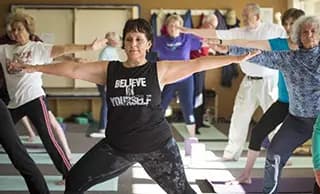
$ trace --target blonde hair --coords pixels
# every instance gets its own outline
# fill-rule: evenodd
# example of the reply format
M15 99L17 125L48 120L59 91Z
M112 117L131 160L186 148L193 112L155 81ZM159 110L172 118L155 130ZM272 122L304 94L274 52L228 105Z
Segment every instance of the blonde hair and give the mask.
M9 14L6 20L6 25L8 25L12 26L13 24L17 22L21 22L24 26L30 35L35 33L35 22L33 17L27 14L20 12L17 12Z
M120 41L120 36L115 32L107 32L105 36L106 39L111 39L115 40Z
M172 21L178 21L182 27L183 26L184 22L182 17L180 15L174 14L172 15L171 15L168 17L167 18L165 22L166 26L167 25Z

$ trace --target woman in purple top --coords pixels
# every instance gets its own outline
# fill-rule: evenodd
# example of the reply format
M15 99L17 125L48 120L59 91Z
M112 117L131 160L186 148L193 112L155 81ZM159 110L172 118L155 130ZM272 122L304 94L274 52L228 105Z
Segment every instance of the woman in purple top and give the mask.
M159 60L190 60L190 52L193 50L197 50L201 48L202 44L199 38L193 35L189 34L180 33L180 30L175 27L183 25L183 19L178 15L174 15L169 16L166 20L167 32L168 34L156 38L153 47L153 51L157 52ZM162 101L161 105L165 111L177 91L178 95L180 101L184 119L190 136L195 136L195 120L193 112L194 102L194 86L193 75L177 82L165 86L162 92Z

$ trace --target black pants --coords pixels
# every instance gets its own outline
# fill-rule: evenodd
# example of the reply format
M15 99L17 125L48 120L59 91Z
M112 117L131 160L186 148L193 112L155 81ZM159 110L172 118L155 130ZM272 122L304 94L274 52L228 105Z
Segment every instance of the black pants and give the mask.
M193 77L194 75L194 102L195 104L194 109L194 113L196 128L197 130L202 126L204 125L203 120L203 116L205 112L205 72L203 71L204 72L199 72L194 74ZM201 104L197 102L202 100ZM200 98L202 99L199 99Z
M27 185L28 189L31 194L48 194L49 192L48 188L43 176L38 168L34 162L28 154L17 135L12 119L8 110L5 104L0 99L0 143L8 155L15 168L18 170L23 177Z
M317 183L315 182L313 190L313 193L311 194L320 194L320 189Z
M35 127L42 141L44 146L58 171L65 177L71 167L71 164L65 153L61 147L56 140L52 130L47 108L44 97L40 97L14 109L9 109L14 123L18 122L22 117L27 116Z
M174 139L172 138L162 147L158 150L147 153L125 153L113 148L107 143L107 139L105 138L88 151L73 167L67 177L65 194L80 194L87 190L92 186L120 175L137 162L141 164L141 165L152 179L155 180L164 191L169 194L194 194L196 193L191 187L187 181L185 174L184 168L178 147Z
M264 184L263 193L273 194L277 193L278 186L281 175L282 170L292 153L297 147L301 145L305 142L312 137L313 128L316 118L312 118L298 117L293 115L289 113L285 119L282 125L279 130L273 138L268 148L266 157L264 173Z
M276 102L272 104L256 125L252 130L251 135L249 146L249 149L257 151L260 151L263 140L267 137L269 133L275 129L279 124L283 122L286 117L288 113L289 105L289 103L285 103L278 101L276 101Z

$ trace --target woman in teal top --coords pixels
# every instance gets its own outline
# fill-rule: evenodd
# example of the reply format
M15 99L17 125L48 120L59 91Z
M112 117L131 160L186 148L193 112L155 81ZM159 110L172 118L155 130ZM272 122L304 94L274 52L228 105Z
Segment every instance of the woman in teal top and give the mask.
M312 152L313 162L315 174L316 181L319 187L320 185L320 114L317 118L316 122L314 126L314 129L312 139Z

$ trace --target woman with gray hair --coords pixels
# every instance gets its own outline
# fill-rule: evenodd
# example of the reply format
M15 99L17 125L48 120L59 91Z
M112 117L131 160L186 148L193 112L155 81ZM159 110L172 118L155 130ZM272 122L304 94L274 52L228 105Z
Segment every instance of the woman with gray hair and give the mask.
M320 94L319 90L320 86L320 49L319 45L320 35L320 21L319 17L313 16L302 16L293 25L292 35L291 39L299 46L299 49L294 51L263 51L260 55L253 58L250 61L267 67L280 70L283 74L287 85L290 102L289 107L289 113L285 119L281 127L272 140L268 149L266 158L264 178L264 184L263 193L273 194L277 192L280 175L283 167L294 150L310 138L313 132L313 126L320 111ZM233 55L237 55L248 51L248 49L230 46L229 53ZM223 49L225 52L229 49ZM317 141L312 144L317 143Z
M246 165L240 176L239 176L234 180L228 181L228 184L236 184L240 183L251 184L251 173L254 166L256 160L260 153L261 148L263 144L264 139L268 138L268 135L276 129L279 124L281 124L286 117L289 111L289 100L288 93L285 81L283 75L279 70L278 87L278 97L277 101L272 104L251 131L250 140L248 148ZM281 51L294 50L298 49L297 44L293 43L291 39L292 26L294 22L301 16L305 15L304 11L299 9L294 8L290 8L283 13L282 19L282 24L288 35L288 38L278 38L266 40L245 40L241 39L227 40L211 39L206 42L211 42L214 44L219 44L228 45L239 46L249 48L255 48L265 50Z

